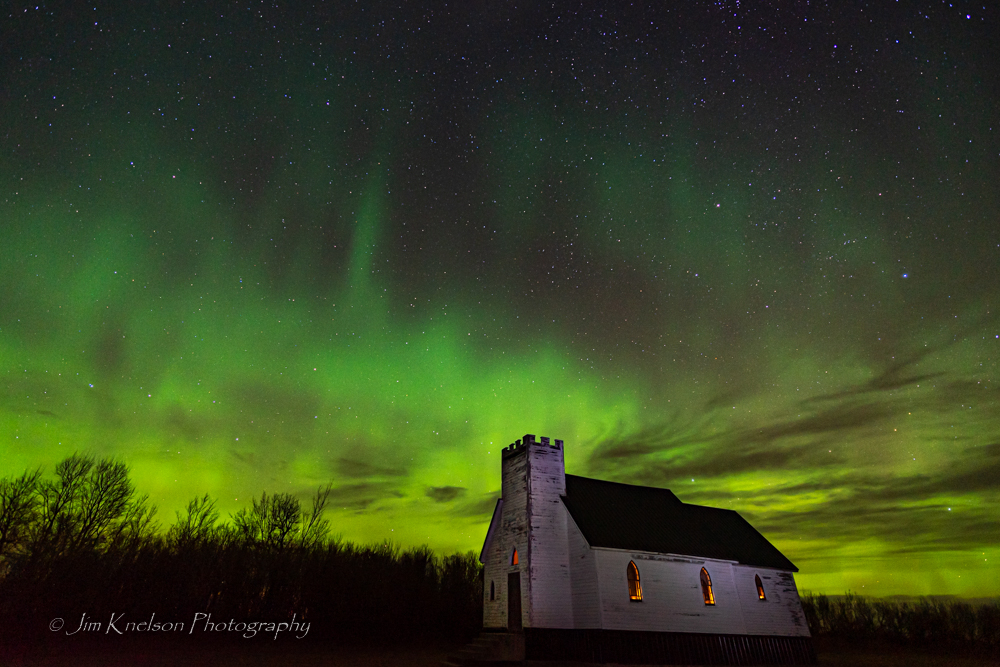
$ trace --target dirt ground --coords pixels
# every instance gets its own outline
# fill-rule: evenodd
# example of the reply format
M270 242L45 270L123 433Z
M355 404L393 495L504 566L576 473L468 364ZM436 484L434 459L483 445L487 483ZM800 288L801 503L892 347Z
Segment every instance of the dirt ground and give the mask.
M210 645L179 642L90 645L70 644L37 646L29 651L0 647L0 667L170 667L177 665L196 667L280 667L288 664L297 667L440 667L442 661L457 645L429 645L424 647L334 646L320 643L248 642L242 644L230 643ZM1000 667L1000 661L889 647L860 648L842 644L832 645L817 642L818 664L823 667ZM524 667L584 667L583 663L547 663L527 661Z

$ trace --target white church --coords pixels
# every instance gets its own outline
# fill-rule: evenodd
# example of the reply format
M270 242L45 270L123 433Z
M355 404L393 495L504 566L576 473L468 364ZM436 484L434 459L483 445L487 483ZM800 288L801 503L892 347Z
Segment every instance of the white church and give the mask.
M518 658L643 664L809 664L817 660L793 576L797 568L735 511L682 503L670 490L596 480L565 474L563 441L526 435L502 451L502 496L497 502L479 560L484 564L484 638L496 633L497 658L513 645Z

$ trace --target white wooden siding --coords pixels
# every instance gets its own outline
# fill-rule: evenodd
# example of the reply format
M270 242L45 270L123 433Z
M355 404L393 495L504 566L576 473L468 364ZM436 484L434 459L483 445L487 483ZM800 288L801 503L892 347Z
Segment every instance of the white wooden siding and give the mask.
M573 607L573 627L581 629L594 629L601 628L601 606L598 581L596 556L572 517L563 504L563 511L566 515L568 554L570 566L571 592Z
M507 579L509 572L521 572L522 620L526 619L525 611L528 607L529 578L525 574L529 555L528 534L528 509L527 476L528 460L522 445L502 455L502 485L501 490L503 501L499 534L494 536L484 567L484 627L507 627L507 604L508 598ZM510 558L515 547L518 551L519 565L513 567L510 563ZM491 580L495 587L495 601L489 601L489 587Z
M528 450L529 530L529 607L525 625L529 627L560 628L573 628L573 602L569 566L567 535L567 513L560 496L565 495L565 476L562 446L543 443L531 443Z
M731 562L612 549L598 548L593 550L596 556L603 628L618 630L734 634L746 634L740 601L735 586ZM642 601L630 601L626 571L629 561L634 561L638 569L642 591ZM706 605L701 591L700 573L702 566L707 569L711 578L716 605Z
M748 634L759 635L792 636L810 636L809 631L792 572L741 565L736 565L733 569L737 591L740 599ZM759 600L754 575L760 576L765 592L765 601Z
M484 609L483 624L485 628L495 628L506 627L506 570L503 566L503 541L500 534L496 534L488 549L484 563ZM494 585L495 599L491 601L489 595L491 581Z

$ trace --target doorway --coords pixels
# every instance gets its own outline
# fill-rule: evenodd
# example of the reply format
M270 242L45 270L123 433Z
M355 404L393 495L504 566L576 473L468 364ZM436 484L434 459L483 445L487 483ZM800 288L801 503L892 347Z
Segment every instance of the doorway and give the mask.
M508 615L507 626L508 632L522 632L522 626L521 597L520 576L520 572L508 573Z

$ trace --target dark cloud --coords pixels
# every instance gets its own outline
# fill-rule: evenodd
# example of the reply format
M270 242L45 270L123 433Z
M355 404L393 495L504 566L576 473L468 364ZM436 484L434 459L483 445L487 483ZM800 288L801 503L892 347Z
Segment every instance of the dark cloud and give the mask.
M591 453L587 462L588 470L592 473L599 471L627 467L632 463L650 455L681 449L693 445L702 445L715 437L710 434L711 424L707 418L698 423L682 419L674 413L661 423L637 432L630 432L620 429L604 436L591 446Z
M243 452L234 450L230 450L231 456L241 463L255 467L260 463L254 451L247 451Z
M403 468L395 467L382 466L351 458L341 457L334 460L333 465L335 472L341 477L346 477L351 479L377 477L400 477L406 475L407 471Z
M992 382L979 380L955 380L940 384L935 387L935 402L933 406L937 411L950 413L957 403L963 411L973 406L985 409L987 416L995 419L1000 417L1000 386Z
M917 372L917 367L926 360L931 360L945 352L950 347L981 331L997 319L996 316L989 315L984 317L973 318L971 322L953 329L949 327L947 337L941 342L934 344L927 343L907 353L894 352L883 368L867 381L830 394L813 397L806 402L820 402L830 400L836 400L880 392L889 392L908 387L914 387L932 380L946 376L946 372ZM898 347L903 347L905 343L899 343Z
M695 456L686 460L648 461L632 470L628 476L631 482L651 486L663 486L693 478L712 478L741 473L765 470L769 471L834 468L844 465L844 456L839 453L833 453L819 441L802 444L769 449L756 444L736 445L729 449L715 448L698 451ZM618 481L628 481L620 475Z
M950 342L943 345L935 346L926 346L915 351L909 355L889 364L878 374L868 382L861 386L861 391L881 391L897 389L910 385L915 385L921 382L943 375L943 373L927 373L914 375L909 369L918 364L930 355L938 353L944 348L951 344Z
M979 407L976 418L995 421L996 415L986 407L993 404L997 390L972 381L941 381L943 373L903 373L903 369L924 356L917 354L861 386L801 402L790 415L751 427L719 429L712 422L663 424L634 433L613 433L595 445L589 463L590 474L617 481L671 488L684 502L736 509L768 538L792 545L789 557L796 561L825 556L808 551L794 552L798 538L809 537L811 550L817 540L837 545L878 540L883 554L926 554L977 549L996 542L995 508L1000 496L1000 443L955 445L976 440L975 431L958 433L951 430L954 404ZM930 473L923 466L908 474L902 459L894 472L884 466L852 466L851 452L877 432L892 432L891 425L913 413L950 416L945 444L954 451ZM737 499L725 477L767 471L769 482ZM933 377L937 387L917 391L915 385ZM776 474L787 476L788 483L773 483ZM903 396L895 393L900 387L913 385ZM761 510L799 506L802 510Z
M202 438L203 426L197 418L193 417L189 411L185 411L181 404L175 403L167 409L164 419L164 431L169 437L183 440L190 443L198 442Z
M272 492L287 489L290 476L288 460L278 456L283 452L272 450L261 451L252 449L250 444L243 450L230 449L230 455L238 462L247 468L247 472L253 475L262 490Z
M880 476L867 472L832 473L803 482L765 489L750 499L739 499L735 505L752 503L753 507L781 507L812 494L820 494L828 500L819 503L811 502L802 511L763 511L736 507L765 536L790 540L804 536L841 544L875 539L887 545L886 553L923 553L976 549L996 542L997 528L995 508L1000 499L1000 453L996 444L971 449L974 453L944 467L938 475ZM714 490L681 489L675 489L683 501L726 507L733 506L733 497Z
M989 460L996 459L1000 459L1000 442L966 448L964 454L982 457Z
M97 339L92 343L94 361L98 371L102 377L110 379L122 375L127 369L127 353L123 328L114 323L102 322Z
M284 430L301 430L304 424L311 428L312 421L318 412L321 401L316 393L281 384L267 384L256 382L231 383L224 387L224 400L231 405L237 405L248 415L253 415L246 421L268 424L272 429L277 428Z
M358 510L368 509L373 503L388 498L401 498L405 495L400 491L385 483L354 483L333 488L330 494L328 506L334 509L338 508Z
M849 498L822 504L808 511L759 513L747 510L739 512L768 538L793 542L802 537L824 541L832 545L861 544L875 540L882 544L880 551L884 553L925 553L972 550L996 543L996 521L990 508L956 499L952 504L937 502L919 505L906 505L895 503L865 504L861 498ZM801 555L823 559L823 552L813 552L814 546L810 544L810 549L803 551Z
M732 433L727 439L734 444L744 442L773 446L783 439L796 436L841 435L847 432L855 431L883 421L899 412L900 408L889 403L869 403L853 402L825 409L802 417L798 416L741 432Z
M622 481L660 486L682 479L720 476L760 471L806 471L817 468L827 469L848 464L847 451L912 414L947 415L952 424L955 405L980 409L969 416L994 421L999 415L987 408L1000 400L1000 390L986 383L948 378L945 372L911 374L906 370L939 348L927 347L894 364L868 382L802 400L778 416L755 425L728 426L732 417L723 409L708 411L700 420L685 419L675 414L665 421L636 432L620 430L606 435L593 445L586 467L589 474ZM971 470L960 477L937 477L940 483L958 488L965 482L972 488L989 488L989 474ZM977 436L948 429L947 443L976 441Z
M665 424L627 436L616 436L599 443L593 450L587 465L591 473L609 473L641 480L647 484L691 477L724 475L757 470L790 470L812 467L825 467L842 464L842 455L830 455L828 442L843 442L849 434L882 422L899 412L901 408L887 404L854 403L778 420L753 428L738 428L720 431L711 422L675 431Z
M466 490L465 487L447 486L441 487L429 487L426 492L426 496L439 503L451 501L465 494Z
M485 523L489 521L501 493L499 489L483 494L478 494L473 497L463 497L463 499L448 506L448 511L450 516L462 518L477 518ZM483 529L485 532L485 524Z

